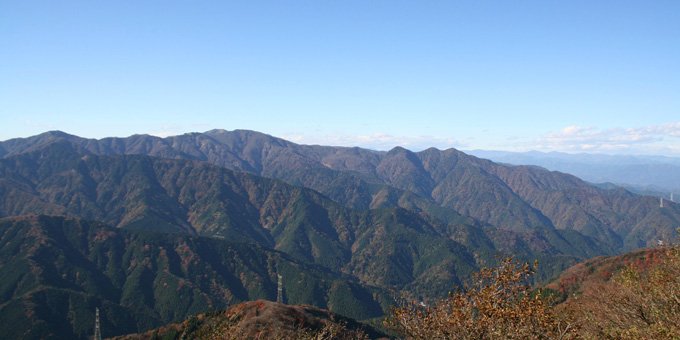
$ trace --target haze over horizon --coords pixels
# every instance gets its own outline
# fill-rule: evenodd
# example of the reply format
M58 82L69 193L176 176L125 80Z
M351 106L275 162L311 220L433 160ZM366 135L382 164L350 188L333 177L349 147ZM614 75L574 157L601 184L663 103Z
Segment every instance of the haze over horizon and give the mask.
M0 42L6 51L0 55L0 140L36 135L53 129L88 138L125 137L135 134L166 136L217 129L251 129L302 144L355 146L384 151L398 145L416 151L429 147L518 151L548 151L680 156L680 20L680 1L660 1L652 3L625 1L550 3L535 1L517 3L463 2L410 3L345 1L341 2L200 2L112 2L0 2Z

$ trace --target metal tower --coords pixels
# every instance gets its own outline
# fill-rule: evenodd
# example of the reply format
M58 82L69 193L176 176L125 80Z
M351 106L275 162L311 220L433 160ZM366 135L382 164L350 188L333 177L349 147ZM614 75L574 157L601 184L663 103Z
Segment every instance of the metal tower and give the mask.
M95 327L94 340L101 340L100 320L99 317L99 310L100 309L96 308L96 314Z
M283 303L283 299L282 280L282 276L277 274L278 278L278 283L277 298L277 302L279 303Z

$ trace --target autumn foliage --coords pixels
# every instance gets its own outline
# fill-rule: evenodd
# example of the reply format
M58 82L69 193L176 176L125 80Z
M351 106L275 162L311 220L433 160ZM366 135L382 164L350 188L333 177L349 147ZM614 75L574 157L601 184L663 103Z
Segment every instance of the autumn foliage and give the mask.
M475 283L464 290L451 293L449 297L432 306L414 303L410 303L393 309L393 315L388 322L388 326L407 339L565 339L574 337L575 327L558 316L553 308L540 292L535 292L526 284L528 277L534 273L536 265L521 264L508 257L502 259L496 268L484 268L475 275Z
M630 263L617 275L612 280L587 287L581 294L567 301L564 308L576 313L580 313L583 337L589 339L680 339L680 245L675 245L656 250L654 257L646 257L641 261Z
M617 258L607 259L601 272L587 268L597 278L584 280L577 289L569 289L569 295L563 303L555 305L545 298L541 290L533 290L525 283L535 268L504 257L496 268L483 268L475 277L475 284L461 291L457 291L434 306L428 306L418 303L408 303L394 309L387 325L406 339L680 339L680 245L672 245L638 252L632 255L626 254ZM625 265L619 265L622 269L610 271L618 261L625 261ZM561 288L574 277L561 280Z

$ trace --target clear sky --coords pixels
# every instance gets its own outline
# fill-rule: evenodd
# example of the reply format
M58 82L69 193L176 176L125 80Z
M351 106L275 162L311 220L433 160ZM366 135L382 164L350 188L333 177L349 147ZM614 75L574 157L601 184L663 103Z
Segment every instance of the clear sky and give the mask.
M327 0L305 1L30 1L0 0L0 140L34 135L53 129L89 138L143 134L165 136L216 129L251 129L304 144L346 145L386 150L398 144L416 151L431 146L441 148L626 153L648 153L680 156L680 1L549 1L429 1Z

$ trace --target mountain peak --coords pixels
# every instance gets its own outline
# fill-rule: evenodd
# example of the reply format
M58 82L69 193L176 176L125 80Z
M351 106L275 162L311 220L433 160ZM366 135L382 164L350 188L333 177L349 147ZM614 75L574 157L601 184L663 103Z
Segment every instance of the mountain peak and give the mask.
M400 146L396 146L387 152L386 156L391 156L399 154L406 154L413 153L413 152L405 148Z
M77 137L74 135L72 135L59 130L51 130L53 131L49 131L42 134L39 136L45 136L64 137Z

